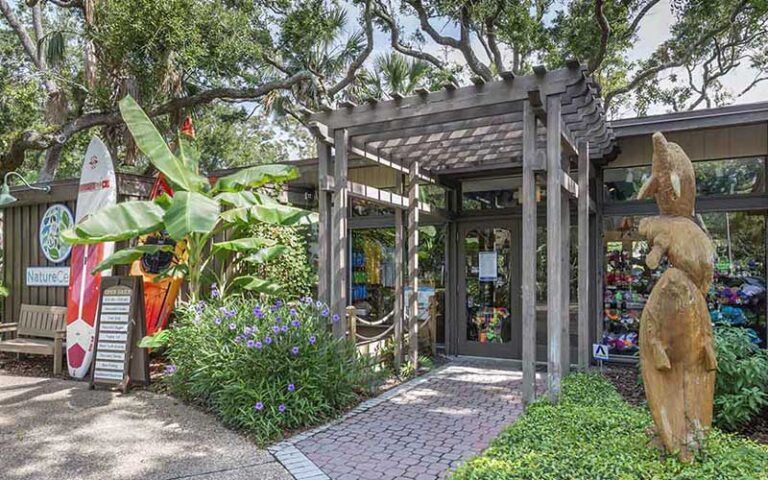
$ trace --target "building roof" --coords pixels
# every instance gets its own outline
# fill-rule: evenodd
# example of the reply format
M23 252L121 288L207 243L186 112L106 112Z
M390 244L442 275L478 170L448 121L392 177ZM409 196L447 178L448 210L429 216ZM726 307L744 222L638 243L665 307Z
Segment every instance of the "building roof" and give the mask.
M705 109L615 120L610 122L617 138L651 134L656 131L667 132L731 126L768 122L768 102L758 102Z

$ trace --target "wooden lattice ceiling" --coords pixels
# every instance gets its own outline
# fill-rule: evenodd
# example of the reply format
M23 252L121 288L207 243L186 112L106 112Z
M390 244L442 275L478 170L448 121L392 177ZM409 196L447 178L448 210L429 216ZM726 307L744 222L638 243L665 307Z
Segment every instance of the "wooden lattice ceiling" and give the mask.
M459 88L449 85L441 91L431 92L422 91L418 95L381 102L368 102L363 105L346 104L342 108L314 114L312 120L327 126L329 133L339 129L347 129L351 146L406 168L415 160L419 160L421 170L426 173L440 174L450 170L478 167L512 167L521 165L522 143L522 116L525 102L529 102L541 121L546 117L546 97L556 95L561 97L563 141L572 146L581 141L589 142L591 158L596 161L607 160L617 153L616 138L607 122L598 87L577 62L569 62L568 68L548 72L538 67L535 74L518 77L509 77L505 80ZM537 128L538 143L543 147L546 134L543 121Z

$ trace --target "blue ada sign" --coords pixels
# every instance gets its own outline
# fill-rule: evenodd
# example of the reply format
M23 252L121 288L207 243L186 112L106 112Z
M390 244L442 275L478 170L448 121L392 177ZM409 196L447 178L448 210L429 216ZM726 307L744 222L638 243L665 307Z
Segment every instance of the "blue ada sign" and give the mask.
M597 360L609 360L609 352L608 354L609 346L602 344L593 344L593 358Z

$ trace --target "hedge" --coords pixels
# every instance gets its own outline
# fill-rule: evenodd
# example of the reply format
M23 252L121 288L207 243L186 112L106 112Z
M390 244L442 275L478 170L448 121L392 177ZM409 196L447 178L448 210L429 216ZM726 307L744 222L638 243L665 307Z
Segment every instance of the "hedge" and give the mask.
M521 479L552 480L569 479L620 480L651 479L655 480L712 479L768 479L768 447L715 429L708 435L704 450L692 465L682 464L675 458L662 456L659 451L649 444L652 421L648 410L627 404L609 382L598 374L573 374L563 380L562 401L555 406L541 400L529 406L524 415L499 435L484 453L461 466L452 476L452 480L510 480Z

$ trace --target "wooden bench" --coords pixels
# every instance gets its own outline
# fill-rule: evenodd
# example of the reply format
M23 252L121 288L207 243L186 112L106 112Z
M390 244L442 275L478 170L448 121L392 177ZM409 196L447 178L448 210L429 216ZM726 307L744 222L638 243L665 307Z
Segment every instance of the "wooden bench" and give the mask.
M0 351L54 356L54 374L59 375L62 371L62 358L64 354L64 343L66 335L66 307L46 306L41 306L22 304L20 311L18 323L0 323ZM3 339L3 333L15 332L15 338L9 339Z

